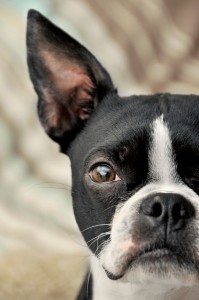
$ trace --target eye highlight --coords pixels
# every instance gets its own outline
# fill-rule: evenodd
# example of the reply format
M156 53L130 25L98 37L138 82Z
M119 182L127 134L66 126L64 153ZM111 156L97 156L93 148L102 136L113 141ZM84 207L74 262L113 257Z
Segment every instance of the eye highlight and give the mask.
M91 179L95 182L100 183L111 182L117 180L119 180L119 178L116 173L114 169L109 165L104 163L100 163L102 164L98 164L92 168L89 174L90 174Z

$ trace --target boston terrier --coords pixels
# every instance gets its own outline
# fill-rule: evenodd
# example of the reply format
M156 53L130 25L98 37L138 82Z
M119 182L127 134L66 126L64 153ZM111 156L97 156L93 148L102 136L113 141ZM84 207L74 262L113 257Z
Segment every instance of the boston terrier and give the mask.
M141 300L148 299L155 300L199 299L199 96L193 95L160 94L150 95L136 95L120 98L109 74L95 57L83 46L35 10L30 10L28 14L27 44L28 52L28 65L31 79L38 97L38 113L41 123L49 137L59 144L61 152L70 157L72 170L72 191L74 214L80 230L88 246L90 254L90 267L77 300Z

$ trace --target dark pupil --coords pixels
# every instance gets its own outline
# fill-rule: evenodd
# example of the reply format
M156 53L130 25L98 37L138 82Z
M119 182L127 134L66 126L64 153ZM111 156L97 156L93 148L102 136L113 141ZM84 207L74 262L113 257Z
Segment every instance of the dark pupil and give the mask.
M103 166L98 166L96 169L96 173L98 174L96 174L99 179L99 180L106 181L111 177L111 171L110 167L109 167L105 165L101 165Z

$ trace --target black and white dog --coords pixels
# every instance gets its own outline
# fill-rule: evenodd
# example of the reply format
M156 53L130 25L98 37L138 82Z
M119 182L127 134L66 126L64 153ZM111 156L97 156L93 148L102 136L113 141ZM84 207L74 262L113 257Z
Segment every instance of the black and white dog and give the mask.
M141 96L120 97L117 92L108 73L91 53L71 37L53 24L38 12L30 10L28 16L27 44L28 50L28 64L31 78L38 96L38 114L44 129L51 138L60 145L61 151L70 157L72 169L72 189L74 213L79 227L91 253L90 267L91 271L91 279L86 278L78 299L107 300L176 299L199 299L199 96L161 94Z

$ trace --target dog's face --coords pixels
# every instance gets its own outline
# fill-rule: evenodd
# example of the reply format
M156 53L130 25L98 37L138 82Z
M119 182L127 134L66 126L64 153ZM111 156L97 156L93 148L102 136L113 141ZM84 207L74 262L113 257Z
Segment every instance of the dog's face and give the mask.
M142 282L153 281L169 283L173 282L184 285L198 283L199 269L199 97L193 96L162 94L143 96L119 97L107 72L90 52L38 13L32 10L29 14L29 21L27 37L29 71L39 99L38 111L40 119L48 135L59 144L62 151L70 156L72 168L72 190L74 211L78 225L91 251L96 255L109 278Z

